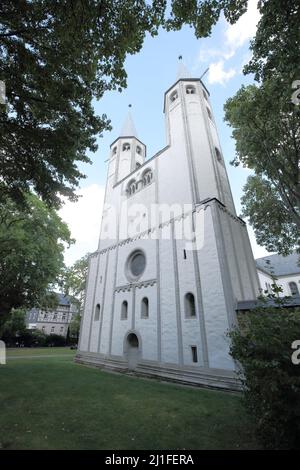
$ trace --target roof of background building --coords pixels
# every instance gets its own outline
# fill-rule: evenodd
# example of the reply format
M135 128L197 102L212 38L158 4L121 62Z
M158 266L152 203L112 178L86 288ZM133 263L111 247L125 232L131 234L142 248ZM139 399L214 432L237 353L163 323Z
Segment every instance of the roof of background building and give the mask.
M276 254L256 259L256 267L270 274L274 274L276 276L280 276L296 274L300 274L300 270L299 261L300 255L295 252L294 253L284 257L284 256Z

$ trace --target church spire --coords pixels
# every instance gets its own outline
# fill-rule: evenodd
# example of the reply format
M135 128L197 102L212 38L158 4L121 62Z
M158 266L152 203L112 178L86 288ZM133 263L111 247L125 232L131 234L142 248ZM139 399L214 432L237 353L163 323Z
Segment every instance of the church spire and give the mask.
M123 124L123 126L119 137L134 137L138 138L134 123L130 111L129 111L127 116Z
M191 74L190 73L186 67L182 60L182 56L179 56L179 61L178 65L176 81L180 80L181 79L186 79L191 78Z

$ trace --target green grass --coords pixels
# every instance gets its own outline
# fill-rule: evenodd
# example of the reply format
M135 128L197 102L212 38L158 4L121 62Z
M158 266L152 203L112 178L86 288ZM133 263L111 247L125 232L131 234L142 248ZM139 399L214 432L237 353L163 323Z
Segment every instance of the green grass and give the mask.
M105 372L75 364L72 355L39 358L9 359L7 365L0 367L0 401L1 405L0 422L0 448L5 449L199 449L250 449L257 448L252 432L252 426L243 409L239 395L209 390L189 388Z
M19 356L17 357L32 356L37 356L41 355L42 356L47 355L45 356L52 355L62 355L69 354L73 356L74 356L75 352L68 347L41 347L37 348L33 347L35 348L9 348L6 350L8 359L9 358Z

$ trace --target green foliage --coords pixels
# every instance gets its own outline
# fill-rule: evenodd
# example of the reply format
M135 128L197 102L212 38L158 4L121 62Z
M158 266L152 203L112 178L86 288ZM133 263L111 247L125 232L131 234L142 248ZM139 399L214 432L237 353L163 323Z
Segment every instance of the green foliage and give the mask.
M9 318L3 325L0 331L1 335L1 339L7 342L7 338L12 338L16 339L17 336L21 335L25 332L26 328L26 324L25 320L26 314L26 310L22 309L14 309L11 314Z
M247 314L241 314L240 323L240 328L229 333L232 342L231 351L233 358L241 364L243 371L242 380L246 407L255 420L257 436L265 448L285 449L300 448L300 365L293 365L291 358L293 351L291 346L294 341L300 339L300 308L293 311L279 307L275 308L267 307L259 308Z
M78 343L80 328L81 320L81 316L79 313L74 315L70 323L69 328L70 338L73 338L77 340Z
M2 0L0 4L0 79L6 82L7 106L0 105L0 168L1 172L0 199L7 193L17 201L22 200L24 192L32 189L50 205L60 206L60 194L76 200L74 191L83 175L77 166L78 162L90 163L87 150L94 152L97 148L96 136L111 128L106 115L96 117L91 103L93 98L100 99L107 90L117 89L121 91L126 85L126 73L123 66L127 55L140 51L146 34L156 35L160 26L177 29L184 23L193 24L198 37L207 35L223 9L227 18L233 21L245 10L246 0L224 0L218 3L214 0L181 2L173 1L171 21L166 21L166 0L145 1L125 0L99 2L95 0L54 1L48 0L18 1ZM194 18L186 14L189 10Z
M71 267L66 267L62 273L59 282L60 287L64 294L70 298L71 302L77 306L80 315L83 313L84 299L85 294L86 282L88 267L89 254L87 254L81 258L74 263Z
M14 203L10 198L6 197L4 202L0 204L0 324L4 321L12 308L28 308L55 304L56 296L48 293L49 287L57 278L64 266L63 255L65 244L71 244L70 231L53 209L49 209L35 195L26 195L26 206L23 210Z
M237 165L241 163L255 172L255 176L249 177L244 190L244 195L242 199L243 216L248 217L254 229L258 242L271 251L287 254L299 246L300 220L300 192L299 179L300 145L299 123L300 119L300 108L290 102L291 88L285 89L281 83L271 79L266 81L259 87L252 85L241 88L234 97L228 100L225 105L225 119L233 128L232 134L236 142L236 149L237 155L232 164Z
M248 0L223 0L219 1L211 0L185 0L184 2L181 0L171 0L171 12L170 17L166 21L166 26L168 30L173 29L179 30L185 24L187 24L194 28L195 34L197 38L209 36L212 28L217 22L222 12L224 13L226 20L232 24L237 21L242 14L247 10Z
M270 250L286 254L299 247L300 217L300 108L292 100L294 89L292 88L293 82L300 79L300 4L298 0L288 0L284 2L279 0L258 1L261 16L255 37L251 43L252 58L243 70L245 74L253 73L260 86L242 86L235 96L225 103L225 119L233 128L233 136L236 141L236 156L232 164L237 165L241 163L254 171L255 177L250 177L244 189L244 196L242 200L243 216L248 217L254 228L258 242Z
M299 74L300 60L300 32L299 28L300 20L300 5L299 0L264 0L259 2L259 8L261 15L256 34L251 43L252 58L249 63L244 67L244 73L254 73L257 81L275 77L286 78L286 86L290 89L292 81L300 78Z

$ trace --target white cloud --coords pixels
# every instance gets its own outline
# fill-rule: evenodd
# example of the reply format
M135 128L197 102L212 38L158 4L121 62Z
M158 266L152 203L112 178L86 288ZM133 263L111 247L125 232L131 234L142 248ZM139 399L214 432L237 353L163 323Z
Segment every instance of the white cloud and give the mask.
M76 239L76 243L69 248L65 253L65 261L68 266L78 259L83 256L88 252L92 252L97 249L103 205L105 189L104 186L93 184L77 191L77 194L81 196L77 202L73 202L67 201L59 212L60 217L68 224L72 237Z
M208 75L208 80L209 84L218 83L222 84L223 85L229 80L236 75L237 71L231 67L227 72L224 68L224 62L225 61L221 60L220 61L210 64Z
M222 42L222 46L218 48L200 48L196 62L196 68L199 69L199 65L202 69L204 63L209 63L212 59L214 62L209 64L209 71L208 80L210 84L217 83L224 84L238 73L242 73L242 68L251 56L249 52L243 57L242 62L239 67L231 68L225 71L225 64L229 59L233 58L239 48L240 48L255 35L258 22L260 18L260 14L257 8L257 0L249 0L247 11L235 24L231 25L224 20L225 27L223 33Z
M233 25L228 24L227 28L225 32L225 41L228 48L233 52L234 52L246 42L250 39L255 35L258 22L260 18L260 14L257 8L257 0L249 0L247 12Z

